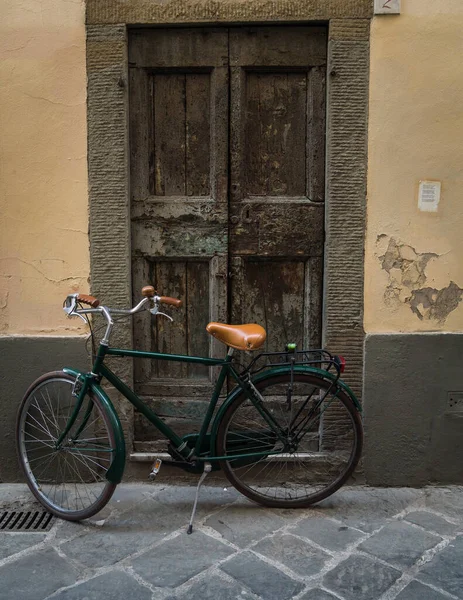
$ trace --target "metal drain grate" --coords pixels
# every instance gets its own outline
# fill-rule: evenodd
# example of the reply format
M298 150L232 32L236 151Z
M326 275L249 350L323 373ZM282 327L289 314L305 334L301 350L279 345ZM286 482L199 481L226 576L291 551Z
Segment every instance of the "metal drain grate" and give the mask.
M6 511L0 513L0 530L5 531L11 531L38 532L47 531L52 527L54 520L53 515L45 511Z

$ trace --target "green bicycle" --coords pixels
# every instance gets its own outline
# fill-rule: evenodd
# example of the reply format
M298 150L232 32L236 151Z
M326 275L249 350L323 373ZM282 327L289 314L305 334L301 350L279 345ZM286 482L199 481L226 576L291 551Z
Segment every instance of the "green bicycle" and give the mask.
M89 518L104 507L122 479L126 457L123 431L116 411L101 383L104 378L141 412L168 440L167 450L172 459L170 463L190 472L201 474L188 530L191 534L200 486L209 472L221 469L234 487L252 500L269 507L289 508L306 507L331 495L346 482L356 467L362 451L363 433L359 401L340 377L344 366L344 360L324 350L296 350L295 344L288 344L281 353L259 353L244 369L233 361L233 350L252 351L262 347L267 334L261 326L253 324L239 325L209 323L206 331L229 347L225 358L198 357L112 348L109 343L115 317L129 316L146 309L155 315L163 315L158 309L163 305L179 308L181 300L158 295L151 285L142 289L143 298L135 308L125 310L103 307L95 297L78 294L69 295L64 302L64 309L68 316L78 316L88 321L88 314L101 315L106 319L106 331L95 352L92 370L86 373L70 368L43 375L30 386L19 408L16 435L19 460L31 492L48 511L64 519L75 521ZM200 431L180 437L154 412L104 362L107 356L175 361L221 368ZM228 377L234 379L237 385L219 406L220 393ZM159 458L152 467L151 478L155 477L161 462Z

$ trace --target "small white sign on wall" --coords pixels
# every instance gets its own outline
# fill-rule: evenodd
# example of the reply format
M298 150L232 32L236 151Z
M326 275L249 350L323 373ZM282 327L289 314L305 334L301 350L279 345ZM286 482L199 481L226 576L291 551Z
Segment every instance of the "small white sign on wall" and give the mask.
M374 14L400 14L401 10L401 0L374 0Z
M441 195L441 181L420 181L419 185L418 204L419 210L426 212L437 212Z

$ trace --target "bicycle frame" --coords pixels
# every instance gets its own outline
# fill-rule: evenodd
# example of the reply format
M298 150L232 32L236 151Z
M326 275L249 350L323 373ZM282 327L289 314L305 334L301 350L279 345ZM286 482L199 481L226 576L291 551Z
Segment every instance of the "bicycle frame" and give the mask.
M225 411L230 404L240 393L244 393L253 404L275 434L284 442L285 434L261 401L260 395L254 385L263 379L288 373L288 366L273 366L251 379L241 377L232 364L232 351L223 359L113 348L101 343L91 372L85 373L68 368L63 370L76 377L76 392L77 402L67 424L56 445L60 445L73 425L83 403L86 393L90 391L97 395L109 415L116 437L116 456L107 474L107 479L117 484L121 481L125 463L125 446L122 428L115 409L99 382L104 378L112 385L170 441L174 448L187 464L191 459L198 462L213 462L225 460L229 457L214 455L218 425ZM152 410L143 401L139 396L108 367L103 363L106 356L162 360L221 367L199 434L188 434L181 438ZM296 364L292 369L294 373L302 372L315 374L323 377L346 392L361 411L360 406L352 391L342 380L325 370ZM228 374L236 381L237 387L229 394L212 422L214 413L222 389ZM233 454L233 459L267 456L281 452L263 451L259 452ZM77 438L90 416L91 407L84 417L83 424L74 436ZM194 447L190 446L185 438L195 442ZM203 445L210 435L209 444ZM212 421L211 434L208 433ZM207 445L208 451L203 450Z
M228 399L237 395L237 391L243 391L254 404L268 424L281 435L280 428L271 415L258 401L252 393L252 386L240 377L231 362L232 354L228 353L225 359L168 354L135 350L111 348L101 343L91 372L85 374L65 367L64 371L74 375L81 385L76 394L77 401L66 427L57 441L57 447L61 444L73 425L81 408L85 395L90 390L97 394L100 400L104 399L107 410L113 414L112 422L118 419L117 414L110 400L100 385L101 379L104 378L112 385L172 443L176 451L186 460L194 456L195 461L217 461L224 460L226 456L215 456L210 454L215 444L210 444L209 451L206 456L200 456L200 452L206 438L219 397L227 376L231 375L238 385ZM164 360L221 367L210 401L207 411L193 449L166 424L162 421L158 415L145 404L141 398L108 367L103 363L106 356L137 358L144 358L154 360ZM234 455L235 459L260 455L254 452ZM82 426L75 434L76 438L85 425L90 415L90 410L84 417ZM211 440L215 440L216 427L212 433ZM118 428L121 434L118 438L123 437L120 422ZM268 452L261 452L263 456L272 454ZM121 448L116 448L116 452L121 452ZM111 475L111 468L107 474Z

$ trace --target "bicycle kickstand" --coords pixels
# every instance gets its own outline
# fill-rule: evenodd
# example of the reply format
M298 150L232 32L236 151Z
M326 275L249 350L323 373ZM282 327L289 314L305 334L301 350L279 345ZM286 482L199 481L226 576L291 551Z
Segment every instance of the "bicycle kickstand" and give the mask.
M197 506L200 488L204 481L206 477L212 470L212 465L208 462L204 462L204 470L200 477L197 487L196 492L193 508L189 524L187 531L187 534L191 534L193 531L193 523Z

